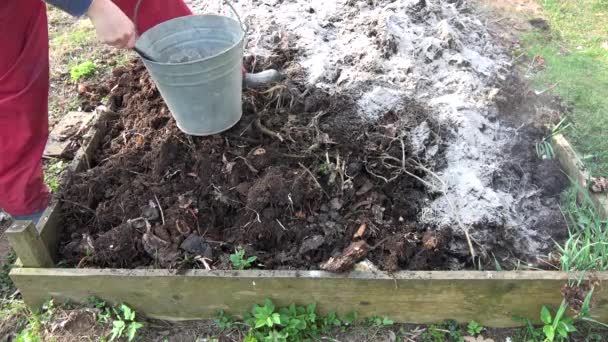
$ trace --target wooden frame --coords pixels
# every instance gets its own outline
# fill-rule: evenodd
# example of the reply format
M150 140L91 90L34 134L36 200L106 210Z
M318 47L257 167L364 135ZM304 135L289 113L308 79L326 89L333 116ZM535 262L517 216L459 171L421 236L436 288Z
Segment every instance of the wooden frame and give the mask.
M269 298L280 305L316 303L322 312L334 311L343 314L356 310L361 316L384 315L401 322L428 323L451 319L464 323L475 320L488 327L508 327L522 325L512 317L521 316L538 321L542 305L558 306L562 300L561 288L571 279L580 279L579 275L548 271L518 271L490 272L470 271L412 272L406 271L390 274L383 272L355 272L340 275L319 271L218 271L190 270L182 272L162 269L138 270L116 269L71 269L51 268L61 230L61 205L53 202L36 228L29 222L17 221L6 232L20 261L20 267L15 268L9 273L28 305L37 307L50 298L82 302L93 296L115 303L124 302L150 317L174 320L211 318L219 308L234 313L244 313L254 304ZM585 178L582 164L567 141L559 135L554 138L556 154L569 176L578 181ZM76 171L86 169L88 157L97 148L105 129L97 126L92 132L88 145L80 150L70 169ZM593 311L593 317L601 321L608 321L608 291L601 288L594 293L598 304ZM608 271L594 274L601 281L608 281ZM606 206L606 197L597 196L595 203Z
M587 189L586 185L589 175L584 164L578 156L573 148L563 135L557 134L552 139L556 155L564 171L573 182L577 182L581 189ZM608 219L608 193L589 193L587 194L580 194L579 198L588 196L599 215L604 219Z

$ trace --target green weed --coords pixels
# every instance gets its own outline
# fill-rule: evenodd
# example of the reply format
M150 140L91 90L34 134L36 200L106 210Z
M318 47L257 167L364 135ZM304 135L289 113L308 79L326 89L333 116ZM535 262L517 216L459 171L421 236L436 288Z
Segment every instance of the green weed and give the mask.
M574 184L569 191L565 193L563 211L569 222L569 238L565 241L563 245L558 245L557 248L561 255L560 260L562 271L586 271L595 270L599 271L608 270L608 221L602 219L596 212L586 189ZM580 205L577 200L577 195L581 200Z
M0 271L0 298L6 298L10 295L15 292L16 289L9 275L10 271L14 267L14 263L17 258L15 253L12 250L7 256L5 261L3 265L1 266Z
M386 317L374 316L370 316L372 317L369 317L364 320L364 324L370 326L383 327L390 326L394 324L394 321L393 321Z
M91 61L86 61L82 63L74 66L70 68L70 73L71 79L75 82L87 78L91 76L96 72L97 68L96 64Z
M253 262L257 260L256 256L245 257L245 253L244 249L239 249L234 252L236 253L231 254L229 258L231 263L233 267L233 269L240 270L251 268Z
M92 297L89 300L90 305L97 309L98 313L96 315L97 323L101 325L112 323L112 328L110 332L110 341L122 338L132 341L136 338L139 331L144 325L136 320L136 312L127 305L126 304L122 304L115 306L108 305L108 303L98 298Z
M422 342L463 342L464 340L463 335L461 331L460 326L456 321L450 320L446 320L445 322L438 324L430 325L424 333L420 337Z
M537 156L541 159L555 159L555 153L552 144L552 139L555 135L560 134L566 130L570 127L570 123L565 124L566 117L564 118L553 128L550 134L543 138L540 142L535 145L536 149Z
M57 192L59 188L60 176L61 172L67 167L67 163L62 160L58 160L49 166L45 173L45 181L48 186L53 193Z
M480 334L485 328L474 320L473 320L468 324L467 329L467 333L471 336L475 336Z
M530 342L542 342L565 341L570 340L571 334L580 330L575 327L575 323L581 325L584 323L589 323L606 329L608 326L591 318L589 314L591 309L590 304L593 293L593 288L586 296L579 312L572 316L566 316L568 305L564 299L553 316L550 309L545 306L541 308L540 318L543 324L541 327L535 327L528 318L514 318L515 320L523 322L525 327L515 336L516 340L520 340ZM587 337L586 341L593 341L597 339L588 337L598 334L593 333L590 327L585 335Z
M214 321L217 326L222 329L230 329L234 326L236 321L235 318L226 313L224 310L218 310L217 313L217 317Z
M122 304L116 308L112 308L115 315L114 321L112 323L112 328L111 332L110 341L113 341L119 338L124 337L129 341L133 341L137 335L138 332L144 325L136 321L136 316L135 312L131 308L124 304Z
M23 328L16 336L15 341L28 342L37 342L43 340L41 334L45 325L52 321L56 308L52 299L43 305L40 311L30 311L22 301L13 300L8 302L8 309L4 306L1 312L0 319L5 319L6 315L20 315L22 318L21 324Z
M324 316L317 314L315 303L307 306L297 306L293 304L287 307L277 308L272 301L266 299L263 305L254 305L250 311L244 315L244 323L249 329L243 341L255 342L270 341L292 341L296 342L318 340L325 334L330 333L333 329L344 328L354 323L357 317L356 313L352 313L341 319L336 313L332 312ZM221 328L233 328L237 323L233 318L222 311L218 311L218 317L215 322ZM380 321L389 322L387 318Z
M543 306L541 312L541 321L545 324L542 329L543 332L547 341L551 341L567 339L569 334L576 331L573 318L564 316L567 308L567 305L564 299L553 317L550 311L547 307Z

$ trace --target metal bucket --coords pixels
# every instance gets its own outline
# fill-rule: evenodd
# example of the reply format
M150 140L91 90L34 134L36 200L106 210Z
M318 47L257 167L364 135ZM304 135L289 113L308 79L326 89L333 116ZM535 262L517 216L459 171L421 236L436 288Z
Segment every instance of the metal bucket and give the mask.
M198 15L176 18L160 24L143 33L136 43L136 49L146 52L147 57L142 57L144 63L173 115L180 130L190 135L205 136L219 133L230 128L239 121L242 115L242 106L241 101L243 76L242 71L243 49L245 33L240 22L227 17L215 15Z

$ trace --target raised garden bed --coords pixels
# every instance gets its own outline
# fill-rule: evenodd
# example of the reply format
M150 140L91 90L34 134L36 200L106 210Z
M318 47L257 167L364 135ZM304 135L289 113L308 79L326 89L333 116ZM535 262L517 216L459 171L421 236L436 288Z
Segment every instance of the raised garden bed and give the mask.
M272 89L245 92L243 120L227 133L202 139L181 135L140 63L117 69L108 85L88 85L94 100L110 94L109 111L102 114L85 148L78 152L57 202L52 205L37 228L19 221L7 233L22 265L10 274L30 305L39 305L49 297L82 301L91 295L128 304L154 318L189 319L211 317L218 308L240 313L265 297L280 304L317 302L321 311L356 311L363 315L386 315L403 322L426 323L452 318L464 323L473 319L487 326L503 327L516 325L512 315L537 318L542 305L559 305L564 284L578 275L541 271L480 272L466 269L495 269L495 264L517 258L538 266L534 256L550 251L566 232L558 206L559 195L566 181L555 162L538 158L530 147L542 132L530 126L514 128L496 122L515 109L510 106L519 94L505 94L494 80L504 68L478 53L483 52L504 61L503 51L471 37L484 26L446 2L441 8L403 9L410 15L381 28L369 13L383 13L380 7L358 11L344 7L370 31L366 37L371 57L353 50L347 43L337 41L331 30L342 21L334 18L321 26L337 52L346 54L336 63L341 69L325 68L315 87L310 83L311 72L296 62L298 50L289 44L296 39L268 33L276 47L268 58L256 57L245 60L249 69L277 66L290 77ZM238 247L257 257L254 267L264 270L232 271L229 257ZM573 179L579 179L580 169L560 142L555 150L563 167ZM594 313L600 320L608 318L606 291L596 288ZM404 77L388 80L377 75L382 70L398 73L411 55L419 63L409 67ZM403 44L394 30L409 24L421 39ZM367 270L331 274L322 270L348 272L359 259L368 258ZM409 95L402 91L414 79L422 80ZM458 16L461 22L450 23L448 12ZM70 268L52 268L59 259ZM316 42L304 47L317 54ZM419 20L424 13L436 23ZM594 275L602 282L608 275L602 273ZM332 92L338 82L343 91Z
M25 222L17 222L6 232L20 260L21 266L12 270L11 276L28 304L37 307L50 297L60 300L84 301L92 295L116 302L126 302L150 317L181 320L212 317L217 309L241 312L263 298L270 298L280 304L317 302L322 311L336 310L341 313L356 311L363 315L386 315L403 322L428 323L450 318L463 322L474 320L493 327L507 327L519 324L511 318L515 315L536 318L542 305L558 305L562 298L561 289L569 279L575 279L577 275L547 271L517 271L495 272L463 271L403 271L391 273L373 270L338 274L321 271L287 271L273 270L221 271L165 269L93 269L53 268L58 251L59 241L65 229L61 210L65 203L54 203L47 211L37 228ZM92 132L86 148L81 149L71 167L71 172L82 173L92 165L95 153L107 132L108 125L99 124ZM571 154L569 145L557 135L556 139L556 154L572 178L581 179L575 175L581 172ZM598 303L594 309L595 318L608 320L608 291L596 290L595 297ZM608 279L608 273L594 274L601 281ZM99 120L103 123L107 118L104 113Z

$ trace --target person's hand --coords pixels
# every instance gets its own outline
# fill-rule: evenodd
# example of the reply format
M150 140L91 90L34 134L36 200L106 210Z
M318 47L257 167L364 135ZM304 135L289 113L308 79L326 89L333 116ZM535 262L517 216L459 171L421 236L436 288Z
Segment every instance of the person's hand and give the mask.
M123 11L110 0L93 0L87 14L95 27L99 39L105 43L118 48L126 48L130 49L134 47L137 36L135 25Z

